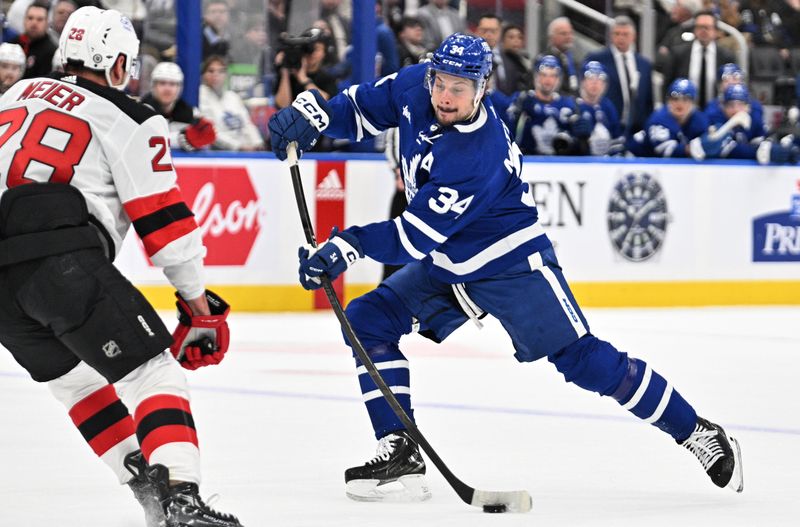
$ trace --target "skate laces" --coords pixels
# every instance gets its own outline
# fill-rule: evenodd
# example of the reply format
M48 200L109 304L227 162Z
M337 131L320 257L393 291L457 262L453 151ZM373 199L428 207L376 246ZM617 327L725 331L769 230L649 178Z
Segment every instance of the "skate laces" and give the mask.
M389 434L379 440L376 449L376 455L366 463L370 465L383 461L388 461L395 449L395 441L400 437L394 434Z
M725 454L718 438L719 431L715 429L707 429L698 425L696 429L682 445L695 455L702 465L706 470L715 463L718 459Z

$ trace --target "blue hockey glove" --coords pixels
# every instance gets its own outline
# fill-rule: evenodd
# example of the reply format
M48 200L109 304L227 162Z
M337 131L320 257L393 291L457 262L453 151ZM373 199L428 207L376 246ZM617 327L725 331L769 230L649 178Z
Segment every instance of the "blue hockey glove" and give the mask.
M572 124L571 129L574 136L578 138L587 138L591 135L592 129L592 124L590 120L580 115Z
M792 164L796 162L797 158L796 148L792 146L788 146L783 144L770 141L763 141L759 146L757 150L756 157L758 162L763 165L772 164Z
M283 160L287 158L286 150L290 142L297 142L298 157L303 152L313 147L323 130L325 130L330 122L331 111L325 100L317 90L309 90L299 94L290 107L284 108L272 116L269 122L270 138L272 149L278 159Z
M335 226L328 240L317 248L315 252L306 247L300 247L298 252L299 262L299 279L302 286L307 290L314 290L322 287L322 283L319 277L324 274L333 281L360 258L365 256L357 238L348 232L339 232Z
M707 158L719 157L719 156L726 144L733 140L730 134L727 134L721 138L717 139L712 139L707 132L698 137L692 139L689 144L690 155L697 161L701 161Z

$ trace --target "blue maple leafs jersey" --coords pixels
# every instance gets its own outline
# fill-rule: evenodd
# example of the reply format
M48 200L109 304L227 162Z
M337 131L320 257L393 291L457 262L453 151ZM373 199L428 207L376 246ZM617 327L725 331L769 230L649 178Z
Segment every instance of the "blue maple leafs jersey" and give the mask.
M571 133L571 119L575 114L577 107L574 97L555 95L554 100L545 102L539 99L533 90L520 92L514 96L508 110L507 122L513 133L513 137L524 154L545 155L554 155L553 138L559 133Z
M330 126L323 132L328 136L359 141L392 127L398 127L402 171L409 205L399 218L345 229L358 238L366 255L382 263L399 264L420 260L428 267L432 276L445 282L456 283L488 277L502 271L551 245L537 219L538 215L528 184L520 179L522 156L488 98L484 98L476 115L471 121L445 127L440 126L436 120L424 79L427 65L410 66L372 83L353 86L328 101L332 113Z
M578 99L578 108L582 117L589 120L591 124L592 132L589 138L589 154L600 156L611 153L615 143L621 147L620 143L623 133L619 116L615 107L608 98L602 97L597 105L590 104L582 99Z
M628 140L627 148L633 155L643 157L688 157L686 147L691 140L705 133L708 129L708 122L704 113L695 109L682 126L669 112L668 107L665 105L649 117L643 130L636 133Z
M725 144L720 153L720 157L736 159L756 159L757 148L767 134L763 122L763 113L758 114L755 106L751 104L750 114L751 118L751 127L747 130L739 126L735 127L731 135L733 140ZM728 120L723 111L718 99L713 99L706 107L705 113L711 126L718 128ZM759 106L762 113L764 107Z

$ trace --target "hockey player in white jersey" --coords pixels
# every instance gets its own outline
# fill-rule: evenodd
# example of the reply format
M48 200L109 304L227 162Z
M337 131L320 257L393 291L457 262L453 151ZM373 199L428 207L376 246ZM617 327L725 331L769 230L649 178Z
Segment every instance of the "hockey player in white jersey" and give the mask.
M166 120L122 93L135 65L139 44L129 20L116 11L85 7L73 12L62 33L58 51L66 73L20 81L0 98L0 193L0 342L35 381L46 383L95 453L107 463L121 483L128 483L145 509L148 526L238 527L238 519L209 508L199 496L200 458L185 376L178 362L190 369L220 362L228 347L227 303L204 287L202 239L192 214L180 196L170 154ZM179 327L172 336L146 300L111 263L132 223L154 265L161 267L178 293Z
M300 248L299 280L306 289L318 289L321 275L334 279L366 255L380 262L407 264L374 290L348 303L347 314L358 337L408 416L412 417L409 362L400 349L401 336L415 331L439 343L470 318L477 321L487 313L499 319L512 340L518 361L529 362L546 357L568 382L616 400L625 409L663 431L695 455L715 485L741 491L743 484L739 444L719 426L702 418L668 381L643 361L631 357L593 335L566 282L550 241L542 229L529 185L521 180L522 156L484 93L492 65L492 49L479 37L456 34L448 37L434 53L429 64L413 65L378 81L351 87L327 102L314 91L301 93L293 105L276 114L270 122L273 150L284 160L288 142L297 141L300 152L309 148L322 132L332 137L359 140L391 127L399 127L401 163L409 205L400 218L335 231L316 251ZM375 458L345 471L348 496L360 500L380 500L399 497L387 492L389 483L401 482L400 497L420 500L430 496L424 477L426 467L417 446L361 365L356 363L362 394L379 444Z

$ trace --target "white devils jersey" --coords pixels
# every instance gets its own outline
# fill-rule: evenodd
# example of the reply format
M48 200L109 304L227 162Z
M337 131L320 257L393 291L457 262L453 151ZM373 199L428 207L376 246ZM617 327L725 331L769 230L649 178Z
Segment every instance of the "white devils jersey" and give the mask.
M132 222L154 266L173 266L201 258L205 251L194 217L180 196L170 153L168 124L164 118L115 89L64 74L53 74L52 77L21 80L0 97L0 192L17 185L33 182L49 182L70 184L80 190L86 199L90 213L106 230L116 254Z

